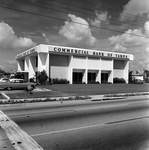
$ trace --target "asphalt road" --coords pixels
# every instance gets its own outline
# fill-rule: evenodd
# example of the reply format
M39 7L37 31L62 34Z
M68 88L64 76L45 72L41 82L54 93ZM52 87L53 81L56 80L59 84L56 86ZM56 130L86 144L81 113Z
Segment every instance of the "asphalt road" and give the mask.
M12 105L0 106L0 110L1 110L14 121L28 134L45 150L100 150L149 150L149 99L146 95L142 97L138 97L118 100L112 101L90 101L68 102L52 102L32 104L24 104ZM4 146L8 144L11 148L9 141L1 129L0 131L0 144Z

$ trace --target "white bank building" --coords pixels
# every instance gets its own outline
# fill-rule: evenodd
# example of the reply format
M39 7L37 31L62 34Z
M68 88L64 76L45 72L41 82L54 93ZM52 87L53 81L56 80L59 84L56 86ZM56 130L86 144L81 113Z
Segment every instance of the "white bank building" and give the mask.
M133 59L133 55L129 54L112 52L103 51L87 49L78 48L70 47L65 47L61 46L51 45L39 44L41 45L36 46L21 53L16 56L17 63L18 67L17 71L26 73L26 78L29 79L35 77L36 73L45 70L49 78L67 79L70 83L70 84L81 83L93 83L97 82L102 83L110 82L113 83L113 78L122 78L126 80L126 83L128 83L128 79L129 63Z

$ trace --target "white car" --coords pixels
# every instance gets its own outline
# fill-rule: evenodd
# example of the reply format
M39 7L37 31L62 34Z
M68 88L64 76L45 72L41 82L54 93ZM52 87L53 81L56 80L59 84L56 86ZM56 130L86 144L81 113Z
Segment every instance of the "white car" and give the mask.
M0 82L8 82L10 80L7 78L2 78L1 77Z
M6 81L8 82L0 82L0 88L11 90L12 89L24 89L28 90L28 87L31 87L33 90L35 88L37 84L35 83L30 82L26 82L22 79L12 79L10 80Z
M9 82L14 83L24 83L25 82L24 79L9 79Z

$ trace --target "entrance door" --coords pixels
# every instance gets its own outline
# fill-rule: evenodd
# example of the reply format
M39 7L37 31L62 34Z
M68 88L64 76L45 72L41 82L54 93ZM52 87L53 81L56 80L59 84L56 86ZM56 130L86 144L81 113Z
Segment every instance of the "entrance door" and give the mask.
M96 81L96 73L93 73L89 72L88 75L88 83L90 84L91 83L95 83Z
M108 81L108 73L101 73L101 83L107 83Z
M83 73L81 72L73 72L73 84L81 84L82 83Z

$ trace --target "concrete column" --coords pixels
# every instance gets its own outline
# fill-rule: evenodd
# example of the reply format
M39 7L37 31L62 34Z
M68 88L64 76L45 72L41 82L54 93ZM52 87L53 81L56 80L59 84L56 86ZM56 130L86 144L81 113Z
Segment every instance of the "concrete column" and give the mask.
M70 83L71 85L73 81L72 82L73 78L72 80L73 72L73 56L71 54L69 57L69 61L68 74L68 79Z
M47 57L48 53L38 53L38 69L36 70L41 71L45 70L46 72L47 67L46 69L46 65L48 62L47 58L48 59L49 59L48 55Z
M84 72L83 81L84 82L87 84L88 84L88 57L86 55L86 59L85 63L86 63Z
M50 59L50 54L48 53L44 55L47 55L45 56L46 58L45 66L46 66L45 70L47 74L48 78L50 76L49 71L50 67L49 69L50 65L49 67Z
M24 58L23 60L17 60L17 70L20 71L24 71L25 62Z
M41 53L38 53L38 66L37 71L43 71L43 67L41 59Z
M83 78L83 83L84 81L87 85L88 83L88 69L85 69L84 71Z
M97 71L96 82L102 83L101 82L101 71L99 70Z
M130 61L126 60L124 62L124 78L127 84L128 84L129 80L129 62Z
M27 71L28 73L29 67L29 56L25 57L24 67L24 71Z
M111 72L110 70L109 75L108 82L114 83L113 82L113 67L114 69L113 64L114 62L112 58L111 68Z
M36 57L34 56L35 57L31 56L29 58L29 77L28 75L29 79L35 77L35 69Z
M101 83L101 58L99 58L99 65L98 78L99 82Z

